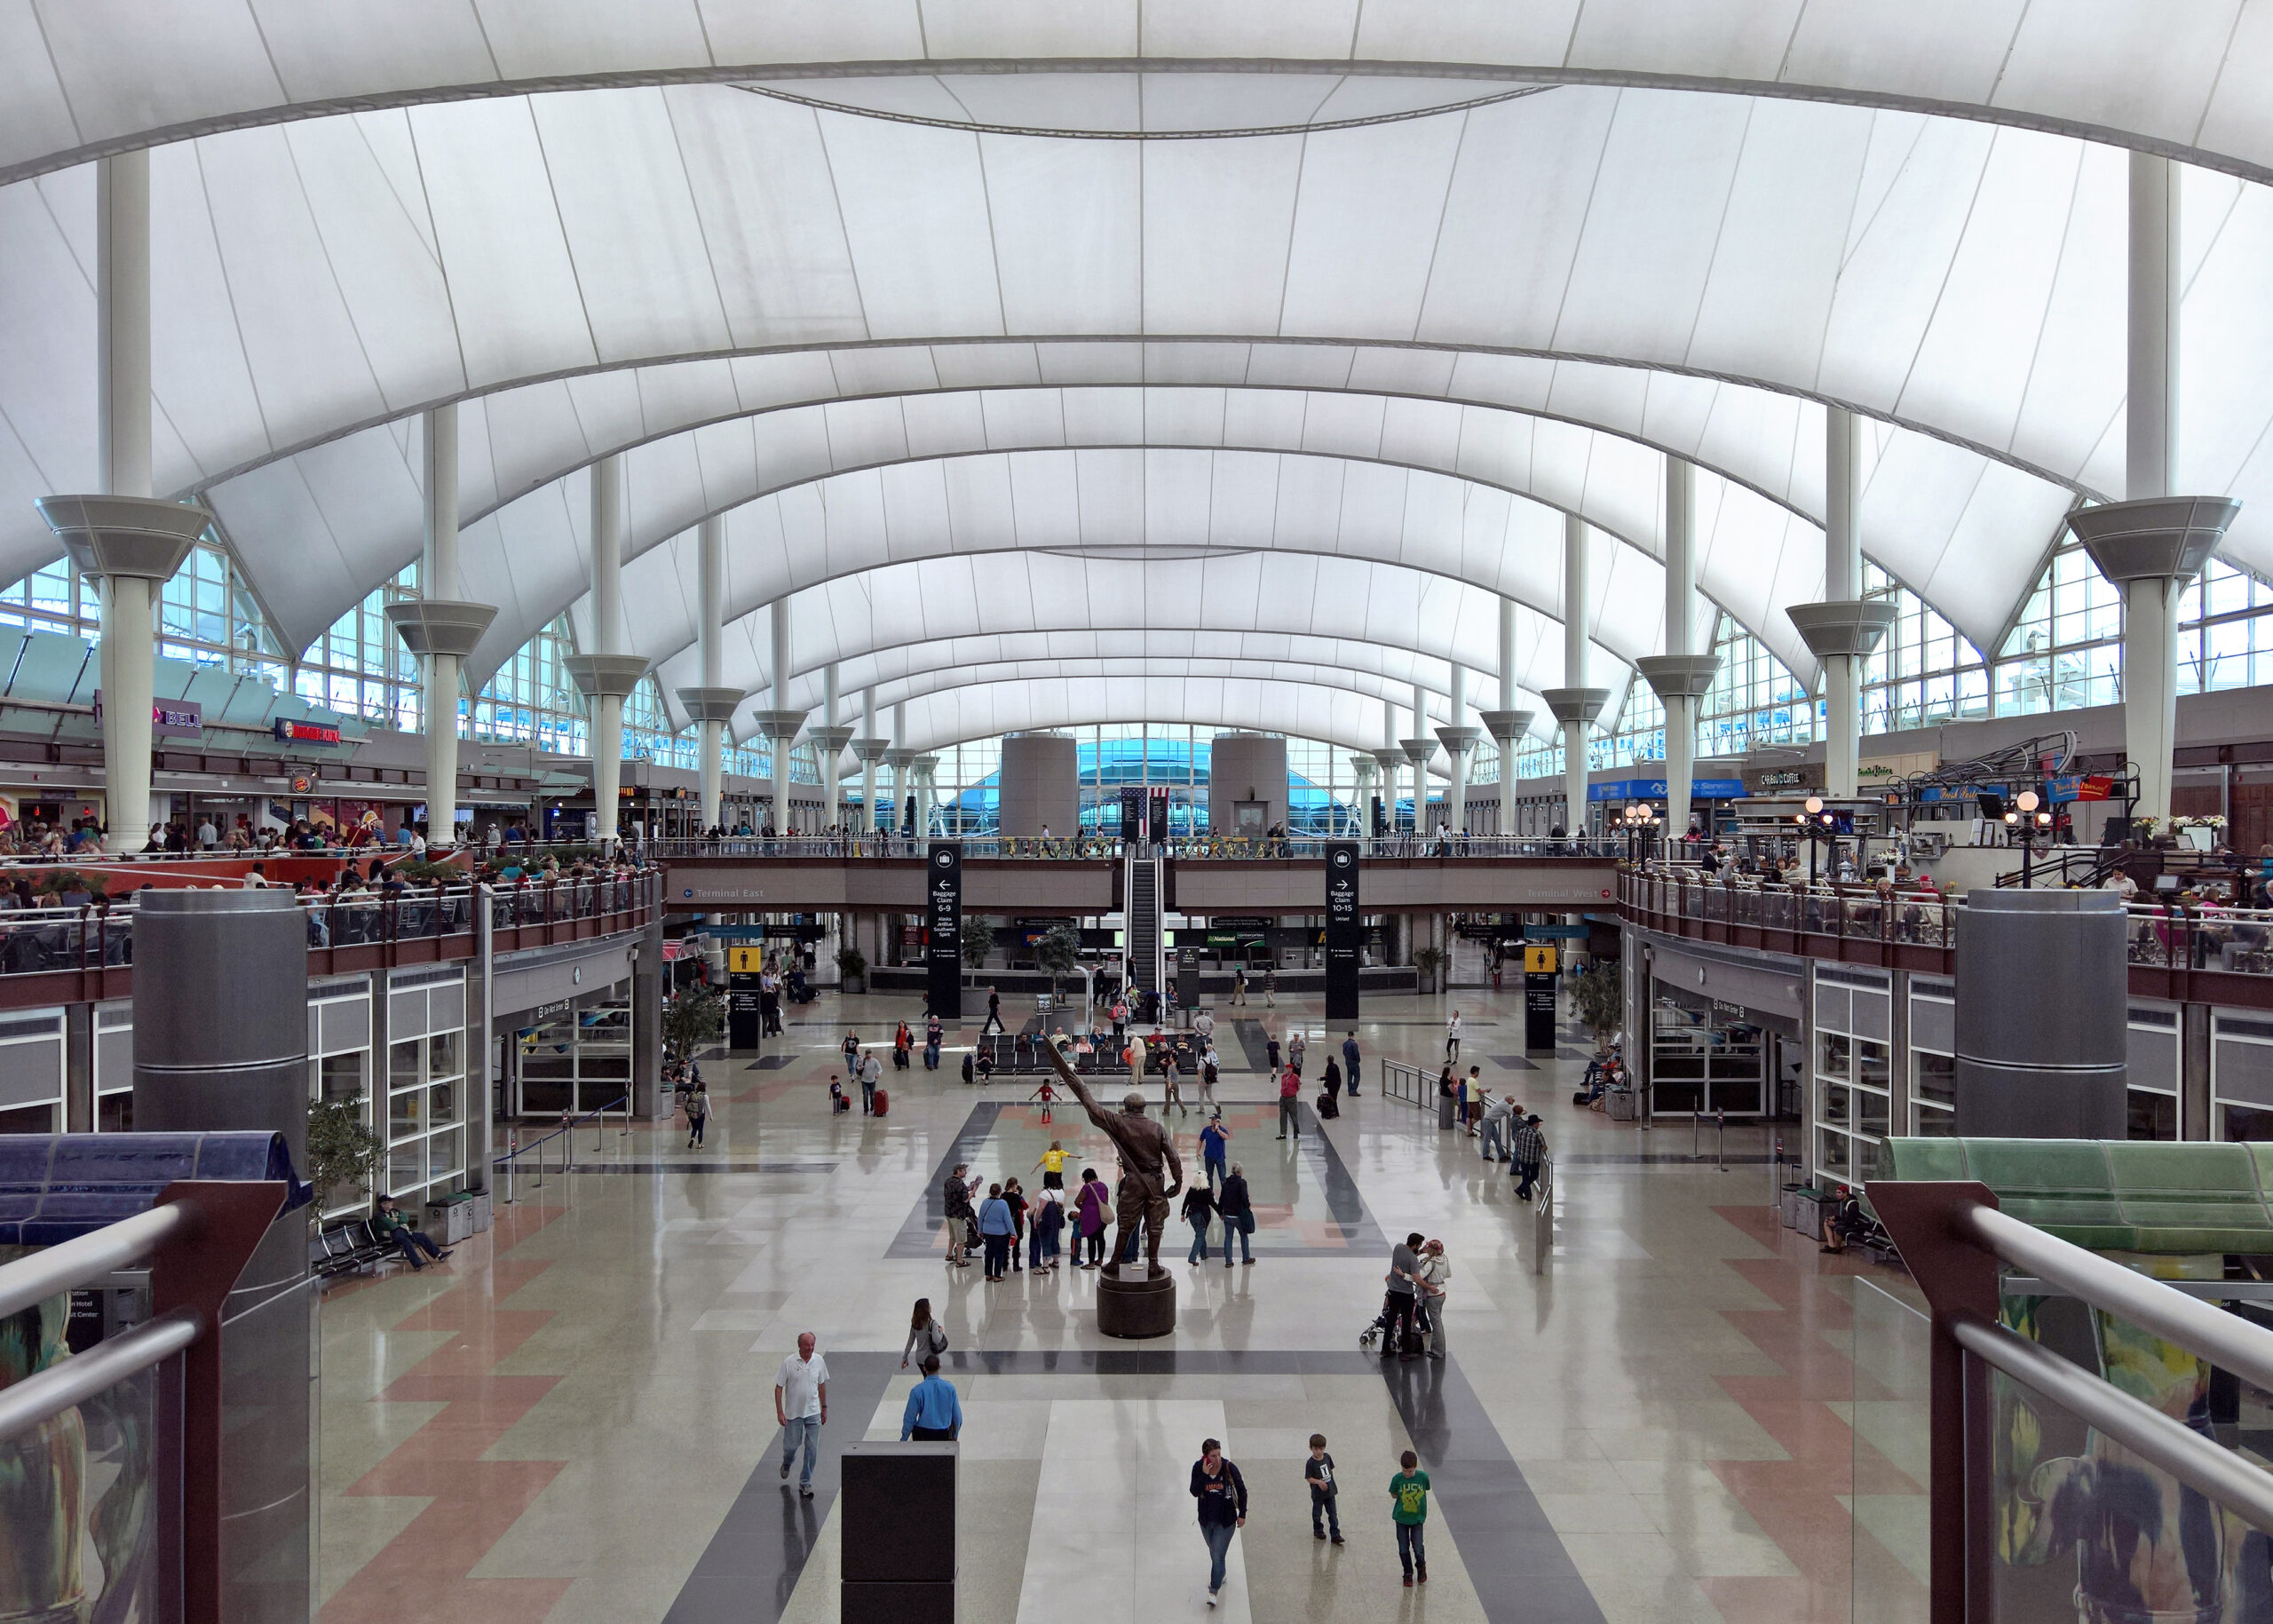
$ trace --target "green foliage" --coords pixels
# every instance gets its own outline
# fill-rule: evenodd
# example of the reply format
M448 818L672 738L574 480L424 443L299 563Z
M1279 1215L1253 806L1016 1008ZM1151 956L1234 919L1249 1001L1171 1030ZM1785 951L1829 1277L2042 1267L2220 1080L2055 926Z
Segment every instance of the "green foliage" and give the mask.
M59 899L69 893L83 892L97 899L104 899L108 876L99 874L91 875L74 869L66 868L51 871L42 876L35 887L35 894Z
M1448 956L1444 951L1432 947L1422 947L1414 950L1411 955L1413 966L1422 981L1432 983L1448 963Z
M1611 1035L1624 1024L1624 992L1620 961L1610 959L1595 959L1572 982L1572 1002L1580 1020L1594 1033L1598 1049L1606 1045Z
M856 947L847 946L839 949L836 955L836 963L841 978L847 979L863 978L868 966L866 958Z
M983 970L994 943L994 931L991 920L984 918L966 918L962 923L963 932L961 947L961 958L966 968L974 973Z
M707 986L699 983L677 993L667 1002L661 1017L662 1039L671 1054L682 1062L690 1058L696 1048L719 1040L725 1030L725 1002Z
M342 1198L345 1192L368 1193L383 1150L381 1139L363 1121L363 1097L360 1092L352 1096L310 1101L307 1112L307 1167L304 1173L319 1195L312 1213L346 1204Z
M1073 970L1079 961L1081 942L1078 930L1073 925L1061 923L1051 927L1035 945L1036 966L1050 973L1053 993L1059 977Z

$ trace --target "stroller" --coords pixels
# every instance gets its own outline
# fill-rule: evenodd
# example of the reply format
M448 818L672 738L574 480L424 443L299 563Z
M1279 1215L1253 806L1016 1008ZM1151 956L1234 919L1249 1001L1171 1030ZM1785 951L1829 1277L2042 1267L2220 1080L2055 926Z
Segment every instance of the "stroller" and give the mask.
M1385 1306L1373 1321L1359 1333L1358 1341L1360 1350L1372 1351L1379 1345L1390 1328L1390 1318ZM1426 1297L1416 1296L1411 1335L1417 1342L1424 1342L1434 1328Z

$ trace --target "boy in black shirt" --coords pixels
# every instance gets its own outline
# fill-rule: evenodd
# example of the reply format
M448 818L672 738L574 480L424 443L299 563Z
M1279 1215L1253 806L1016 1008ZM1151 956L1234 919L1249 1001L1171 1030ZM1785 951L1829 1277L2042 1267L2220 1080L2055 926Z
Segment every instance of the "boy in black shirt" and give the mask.
M1314 1433L1309 1440L1310 1454L1304 1464L1304 1477L1310 1487L1314 1538L1323 1541L1328 1539L1328 1525L1331 1528L1331 1542L1337 1546L1344 1543L1338 1521L1337 1488L1332 1457L1327 1451L1325 1435Z

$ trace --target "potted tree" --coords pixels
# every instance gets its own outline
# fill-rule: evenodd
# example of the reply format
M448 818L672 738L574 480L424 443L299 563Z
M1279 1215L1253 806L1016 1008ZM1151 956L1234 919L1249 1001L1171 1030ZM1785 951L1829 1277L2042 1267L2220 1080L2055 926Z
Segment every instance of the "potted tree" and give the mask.
M1036 967L1049 973L1053 1003L1060 977L1072 971L1078 963L1081 946L1078 930L1073 925L1061 923L1051 927L1035 945Z
M865 976L868 963L856 947L847 946L837 950L836 961L840 975L840 991L847 995L866 993Z
M1579 1018L1593 1033L1598 1052L1607 1050L1612 1035L1622 1026L1624 1019L1624 994L1620 963L1616 960L1595 959L1572 983L1572 1005Z
M1437 978L1446 964L1447 956L1443 951L1433 947L1422 947L1412 954L1413 965L1416 972L1418 992L1425 994L1437 991Z
M307 1177L317 1196L309 1209L311 1229L321 1228L322 1213L353 1205L359 1197L368 1195L383 1147L379 1137L364 1121L362 1093L311 1101L307 1108Z
M662 1041L672 1058L683 1065L691 1060L696 1049L717 1041L725 1031L725 1002L709 986L697 983L674 995L667 1003L661 1018Z
M963 933L961 947L961 959L967 970L974 976L984 969L993 946L994 931L991 922L984 918L973 918L963 921Z

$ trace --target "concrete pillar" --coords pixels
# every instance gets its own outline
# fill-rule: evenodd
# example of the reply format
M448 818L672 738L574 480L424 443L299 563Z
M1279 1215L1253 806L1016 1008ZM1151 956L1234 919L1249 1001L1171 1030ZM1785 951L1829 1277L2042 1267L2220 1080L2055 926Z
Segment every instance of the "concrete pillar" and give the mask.
M107 845L111 851L140 851L148 838L154 675L154 601L205 527L202 511L152 500L150 261L147 152L139 150L100 160L97 167L97 219L99 471L104 495L46 497L38 503L44 517L102 599L102 625L99 646L104 743Z
M1449 725L1433 729L1436 737L1447 753L1451 765L1445 827L1456 834L1468 829L1467 804L1468 757L1483 732L1467 723L1465 693L1467 673L1464 666L1456 662L1452 665L1448 692Z
M1361 851L1371 852L1371 830L1369 804L1377 768L1374 760L1367 753L1352 750L1350 756L1354 783L1355 804L1361 829ZM1211 799L1211 819L1216 815Z
M632 1058L629 1112L635 1120L650 1121L656 1115L662 1052L661 1016L668 976L661 955L665 936L665 922L658 917L642 932L634 963L632 996Z
M1516 677L1517 607L1513 600L1502 598L1498 604L1498 706L1480 713L1480 720L1494 740L1501 755L1498 801L1497 831L1502 837L1514 833L1513 797L1517 774L1517 756L1532 719L1532 713L1517 710L1517 685Z
M252 1130L281 1135L296 1171L306 1170L307 1042L305 925L289 891L187 890L147 892L134 921L135 1001L134 1121L137 1133ZM229 1422L222 1439L220 1531L221 1616L249 1624L284 1624L311 1616L311 1423L313 1327L305 1212L280 1214L226 1299L221 1361Z
M2126 1133L2127 994L2126 918L2119 896L2101 890L1976 889L1957 914L1954 1080L1956 1132L1969 1137L2119 1139Z
M808 730L807 736L813 746L823 784L826 828L836 829L842 821L841 792L838 764L844 749L852 740L855 729L849 725L840 725L836 720L839 700L837 663L830 661L824 669L823 694L823 725Z
M883 760L891 772L891 798L892 809L891 832L897 833L908 827L909 765L915 755L906 748L905 702L896 702L891 709L891 748L886 751Z
M1588 726L1609 700L1608 690L1587 686L1589 616L1588 543L1586 524L1576 514L1564 514L1563 603L1564 647L1564 685L1542 694L1563 731L1566 813L1563 827L1575 839L1586 831Z
M646 672L645 657L623 654L621 592L622 531L622 461L620 453L598 460L590 470L590 535L594 637L592 653L570 657L566 663L591 710L590 747L598 838L604 851L614 848L620 817L623 702Z
M2139 779L2136 816L2168 820L2177 682L2177 613L2181 597L2238 512L2238 503L2222 498L2177 496L2180 284L2179 184L2170 160L2137 153L2130 166L2126 502L2073 512L2070 522L2098 567L2125 595L2123 686L2126 751Z
M1639 659L1637 668L1664 705L1667 797L1664 828L1667 840L1679 841L1689 829L1699 704L1710 687L1719 662L1717 654L1695 652L1696 600L1692 465L1682 458L1667 458L1665 536L1666 563L1664 654Z
M889 741L878 736L874 686L863 689L861 736L851 741L851 747L862 767L863 804L861 824L866 833L877 833L876 805L877 778L876 766L890 748Z
M1414 805L1412 828L1416 836L1426 835L1431 827L1428 804L1428 766L1437 749L1437 741L1429 735L1427 693L1421 684L1414 683L1411 735L1398 741L1412 767Z
M1835 407L1826 408L1826 502L1825 599L1816 604L1789 606L1786 614L1823 668L1826 794L1833 798L1851 798L1857 794L1860 730L1859 690L1861 666L1891 626L1897 611L1890 602L1862 599L1859 538L1859 423L1851 412Z
M725 598L725 519L719 515L702 520L699 538L699 643L701 684L676 691L691 718L701 725L701 820L703 832L721 822L725 730L744 697L743 691L723 683L723 614Z
M1374 756L1383 775L1383 795L1386 828L1390 835L1396 834L1399 828L1398 803L1399 793L1399 777L1406 759L1399 744L1396 705L1385 697L1382 702L1382 747Z
M772 778L772 823L785 836L793 827L790 812L791 758L795 741L808 711L788 706L788 679L792 666L788 601L785 596L770 606L772 708L756 714L759 731L771 741Z

